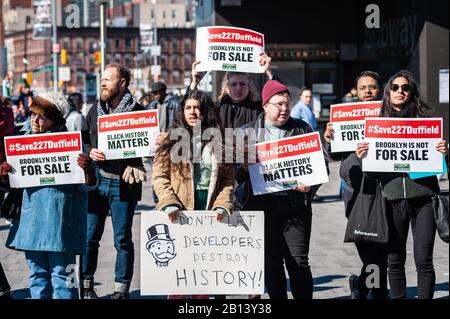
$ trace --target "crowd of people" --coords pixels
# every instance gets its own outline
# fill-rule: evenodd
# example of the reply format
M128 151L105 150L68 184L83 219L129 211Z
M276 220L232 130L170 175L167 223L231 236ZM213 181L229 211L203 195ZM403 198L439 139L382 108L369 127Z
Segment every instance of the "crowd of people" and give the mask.
M171 222L176 222L182 210L203 210L216 211L218 221L238 210L264 211L265 265L265 287L271 299L288 299L285 266L289 275L291 292L295 299L313 299L313 276L308 259L313 215L311 203L321 185L309 186L300 184L293 189L259 196L254 196L247 163L224 163L208 145L210 141L198 139L193 133L194 127L200 124L202 130L210 129L240 128L254 130L260 143L314 132L318 125L311 107L312 90L306 87L301 89L298 102L294 107L289 90L271 69L271 58L263 53L260 59L265 78L260 101L247 73L227 72L224 77L222 91L216 102L197 87L205 73L195 71L199 61L193 62L191 83L181 101L168 93L166 85L161 82L154 83L150 92L142 95L138 102L129 90L130 70L121 64L109 64L102 73L100 98L89 110L86 118L81 114L82 96L76 92L67 96L56 92L30 92L29 87L24 87L18 112L9 103L10 87L6 84L0 102L1 164L0 168L2 199L18 191L8 188L8 175L13 170L5 159L3 137L15 134L37 134L53 132L81 131L86 148L77 161L85 173L86 183L82 185L45 186L25 188L14 200L21 215L13 218L7 242L8 248L24 251L29 270L29 285L32 298L72 298L95 299L94 279L106 217L110 213L113 227L114 245L117 252L115 266L113 299L129 299L135 249L132 237L133 218L137 204L142 198L142 183L150 179L153 187L157 209L165 212ZM433 245L436 231L431 203L433 195L439 193L439 184L436 176L412 180L405 173L363 173L361 161L370 146L362 142L354 152L332 153L329 147L335 135L332 123L328 123L324 135L324 156L327 167L330 160L341 161L340 175L345 184L344 198L345 212L348 219L364 178L380 184L388 205L389 240L387 244L356 243L356 249L363 265L360 274L349 277L351 297L355 299L367 299L407 298L405 273L406 244L410 223L414 236L414 255L418 279L418 298L433 298L435 279L433 263ZM98 146L98 116L139 111L147 109L158 110L160 133L150 175L144 167L142 158L107 160ZM387 81L383 91L381 77L374 71L365 71L357 76L351 101L371 101L382 100L381 117L418 118L429 117L433 109L421 99L417 83L409 72L400 70ZM191 147L201 149L200 164L188 158L180 163L172 162L170 155L175 141L170 139L170 131L181 128L189 132ZM367 266L374 264L380 268L380 286L372 289L366 286ZM68 265L76 263L76 255L80 255L80 288L69 284ZM10 287L0 263L0 297L10 297ZM436 150L445 155L448 150L447 142L443 141L436 145ZM25 120L17 132L19 112L23 109ZM210 298L203 296L169 296L169 298ZM249 298L260 298L252 294Z

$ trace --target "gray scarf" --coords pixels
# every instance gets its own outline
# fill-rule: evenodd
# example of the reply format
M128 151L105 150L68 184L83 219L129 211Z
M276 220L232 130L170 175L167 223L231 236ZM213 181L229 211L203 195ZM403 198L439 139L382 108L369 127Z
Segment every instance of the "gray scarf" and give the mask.
M134 108L137 102L135 98L132 95L128 88L118 106L113 110L113 114L118 113L122 113L131 112ZM101 102L103 101L99 100L97 105L97 109L98 113L99 116L108 114L107 111L107 106L106 102Z

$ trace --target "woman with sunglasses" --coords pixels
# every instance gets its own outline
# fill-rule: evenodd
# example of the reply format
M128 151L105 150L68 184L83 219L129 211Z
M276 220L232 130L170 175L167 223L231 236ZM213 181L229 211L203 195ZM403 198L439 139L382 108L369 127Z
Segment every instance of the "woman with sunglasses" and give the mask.
M433 176L416 179L411 179L407 173L374 173L373 176L381 182L383 195L387 199L389 232L388 253L388 274L392 299L406 298L406 278L405 274L406 246L410 222L413 234L414 257L418 276L417 283L419 299L432 299L434 294L435 274L433 263L433 251L436 228L433 214L432 197L440 191L437 177ZM425 103L420 95L418 87L410 72L406 71L400 71L389 79L385 88L381 113L381 117L406 118L422 118L431 116L431 107ZM367 142L359 144L356 153L357 157L362 160L370 146ZM446 141L441 141L436 146L436 150L443 154L447 153Z

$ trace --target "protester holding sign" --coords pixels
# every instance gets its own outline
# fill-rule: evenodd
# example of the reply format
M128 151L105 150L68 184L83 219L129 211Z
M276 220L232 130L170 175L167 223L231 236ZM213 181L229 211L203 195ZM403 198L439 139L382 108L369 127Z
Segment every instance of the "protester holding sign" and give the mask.
M189 95L184 97L181 103L181 111L176 114L173 128L168 133L157 149L153 165L152 176L152 182L159 201L157 208L165 211L172 222L177 221L181 210L217 210L217 220L222 220L225 215L233 213L234 164L222 164L222 158L218 158L211 141L202 139L202 132L209 128L221 129L214 103L206 93L201 91L192 91ZM190 150L187 158L180 157L178 162L170 156L175 144L184 142L170 136L181 130L188 135L188 145L183 145ZM198 162L193 162L193 153L196 148L202 152ZM196 125L202 125L199 134L194 134Z
M311 187L300 184L293 189L270 194L254 196L247 165L247 164L238 165L237 174L238 185L235 195L243 210L265 211L265 285L270 297L274 299L287 299L286 278L284 268L285 263L289 274L293 296L297 299L312 299L313 293L313 281L308 259L312 217L311 200L321 185L316 185ZM243 128L256 131L257 142L270 141L314 132L311 126L301 120L290 118L290 113L292 105L288 88L278 81L270 80L264 86L262 93L264 112L253 122Z
M372 243L358 242L355 243L358 253L363 265L359 276L354 275L350 276L349 280L351 295L351 299L366 299L370 291L373 299L384 299L388 297L387 282L387 256L385 247ZM344 152L331 152L331 145L334 135L333 122L328 122L324 136L331 159L341 161L340 172L340 176L345 182L345 188L343 194L343 198L345 206L345 214L348 219L359 192L363 175L362 169L354 151ZM360 102L369 103L380 99L380 92L381 78L378 73L371 71L364 71L357 76L355 83L357 90L357 97ZM366 284L366 279L370 272L366 272L368 265L378 265L380 272L380 287L369 289Z
M254 99L256 93L251 86L249 73L239 72L226 72L223 81L221 93L218 99L219 111L219 117L224 128L237 128L256 120L256 119L262 111L261 102ZM200 64L200 61L195 61L192 66L192 81L187 90L186 95L191 91L196 90L198 85L205 73L196 71L196 66ZM264 69L265 74L268 79L277 79L271 70L271 58L265 53L261 53L259 63Z
M222 90L217 102L220 121L222 128L238 128L256 120L262 111L262 106L260 101L255 100L256 93L252 87L249 73L237 72L229 72L225 73L222 85ZM202 79L206 72L200 72L196 70L201 61L195 61L192 66L192 80L190 86L187 88L186 95L195 90ZM268 79L278 79L273 73L271 69L271 58L265 53L260 54L259 64ZM260 296L249 296L251 300Z
M437 177L433 176L416 179L411 179L407 173L367 173L381 182L383 194L386 198L388 203L388 220L389 232L388 255L388 272L392 299L406 298L406 278L405 274L406 248L410 221L413 233L414 256L418 277L417 282L419 299L432 299L434 294L435 274L433 263L433 251L436 228L433 212L432 197L440 191ZM424 118L429 117L431 107L425 103L420 95L418 87L410 72L406 71L399 71L388 80L384 93L381 116L389 118ZM375 147L365 143L360 143L355 154L361 159L366 156L369 147ZM443 154L447 154L446 141L440 141L435 147L437 151Z
M142 182L146 180L147 176L142 163L142 158L134 158L114 160L105 160L105 154L98 148L98 117L107 114L115 114L139 111L144 111L143 107L137 103L128 88L130 81L130 72L125 66L118 64L109 64L104 70L101 81L101 95L97 105L92 106L87 116L87 123L90 134L90 139L89 143L91 147L89 155L99 166L102 180L98 188L89 193L88 230L87 254L83 256L81 275L83 282L83 291L82 298L97 298L93 286L97 263L99 242L102 236L107 215L111 211L114 234L114 241L117 252L113 299L129 298L129 289L133 274L134 248L131 229L133 224L133 218L137 201L141 200Z
M76 261L76 255L83 254L86 246L86 227L87 193L96 187L98 178L89 158L86 154L80 154L77 163L85 171L86 184L79 185L75 184L67 185L29 187L24 189L20 220L14 220L8 237L7 246L19 250L23 250L30 270L29 280L31 297L35 299L52 299L52 292L55 298L62 299L78 299L77 287L73 281ZM39 134L66 131L64 116L69 112L69 105L63 94L52 92L45 92L34 97L30 106L31 128L26 134ZM5 172L13 173L8 163L3 162L1 166L1 174L6 176Z

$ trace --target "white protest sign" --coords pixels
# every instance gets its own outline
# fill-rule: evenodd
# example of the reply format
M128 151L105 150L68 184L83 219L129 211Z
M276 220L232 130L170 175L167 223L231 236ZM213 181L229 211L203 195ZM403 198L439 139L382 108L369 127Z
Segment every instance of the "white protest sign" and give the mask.
M388 172L443 172L443 167L442 154L435 150L437 143L442 140L442 118L432 118L422 119L414 118L410 119L398 118L373 118L371 119L366 119L365 130L365 141L369 143L369 147L366 157L362 160L363 167L363 171Z
M311 186L328 182L328 175L321 144L320 137L318 132L298 136L256 144L257 159L257 163L248 166L254 195L258 195L294 189L300 183Z
M264 35L260 33L247 29L221 26L215 26L213 27L205 27L197 28L196 39L196 60L201 62L196 68L198 72L215 70L220 71L230 71L256 73L263 73L265 68L259 65L260 53L264 53Z
M379 117L382 101L372 101L370 102L365 102L347 103L332 105L330 107L330 122L333 123L334 134L334 138L331 143L331 152L344 152L355 151L358 143L364 140L365 118L375 117Z
M69 133L58 133L38 134L19 136L5 137L6 160L12 166L14 171L8 175L11 187L18 188L41 186L48 186L70 184L81 184L85 183L85 174L81 167L78 166L77 159L82 150L81 132L73 132Z
M143 111L105 115L98 117L98 148L104 153L107 160L118 159L153 156L156 148L155 141L159 132L158 117L158 110Z
M182 213L177 223L171 223L167 214L161 211L147 211L141 213L141 265L141 295L156 295L235 294L264 294L264 213L260 211L247 212L243 211L237 211L220 222L216 220L217 213L213 211L186 211Z

